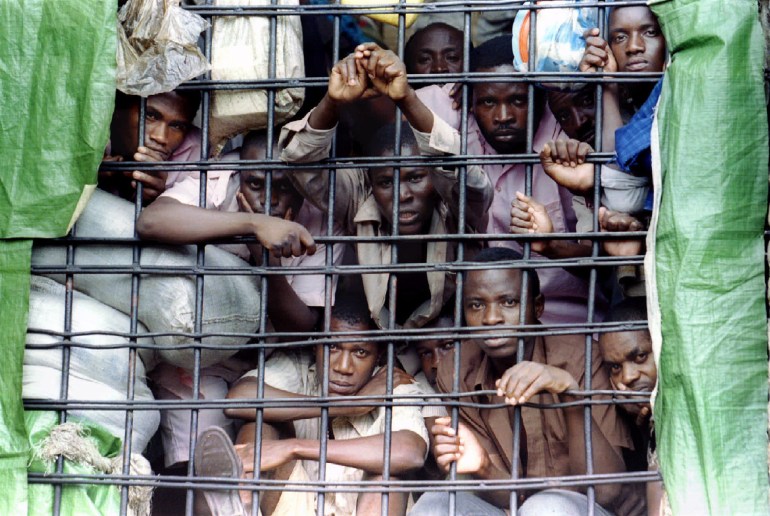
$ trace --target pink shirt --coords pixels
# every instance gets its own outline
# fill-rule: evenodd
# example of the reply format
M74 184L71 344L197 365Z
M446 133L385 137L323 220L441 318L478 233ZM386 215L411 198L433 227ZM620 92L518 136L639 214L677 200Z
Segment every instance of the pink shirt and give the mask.
M182 162L199 161L201 156L201 130L194 126L189 131L180 145L170 156L169 161ZM171 171L167 173L166 185L166 189L188 176L198 177L199 171L191 172Z
M587 317L588 282L561 268L545 268L537 270L545 302L545 310L540 320L545 324L567 324L585 322ZM487 233L509 234L511 206L517 191L525 192L525 164L506 164L484 164L483 168L494 187L494 197L489 213ZM539 164L532 167L532 197L544 205L551 218L555 232L575 232L576 217L572 204L572 194L548 177ZM460 130L461 116L459 111L452 109L452 99L449 95L452 84L428 86L417 91L418 96L425 104L450 125ZM550 110L546 107L533 141L533 148L537 153L548 140L567 139ZM497 155L497 151L486 141L472 113L468 114L467 154L472 155ZM522 247L516 241L491 241L489 246L506 246L521 251ZM595 320L601 320L603 313L597 309ZM541 259L545 258L533 252L533 257ZM599 300L597 295L597 301L603 307L603 299Z
M238 212L239 208L236 196L240 187L240 177L237 171L217 171L207 173L206 209L228 212ZM286 276L287 281L298 296L307 306L321 307L325 306L325 276L321 274L297 274ZM162 193L161 197L172 198L184 204L199 206L200 178L196 175L190 175L181 179L171 188ZM309 202L304 202L294 221L306 227L312 236L326 236L326 216ZM313 255L303 255L298 257L280 258L283 267L322 267L326 265L325 257L326 253L324 244L317 244L317 252ZM241 244L225 244L220 247L248 261L249 252L246 246ZM333 251L333 265L340 265L345 246L336 244ZM222 157L223 161L240 159L238 152L232 152ZM344 235L343 229L336 223L333 228L333 235ZM336 290L337 275L333 275L332 292Z

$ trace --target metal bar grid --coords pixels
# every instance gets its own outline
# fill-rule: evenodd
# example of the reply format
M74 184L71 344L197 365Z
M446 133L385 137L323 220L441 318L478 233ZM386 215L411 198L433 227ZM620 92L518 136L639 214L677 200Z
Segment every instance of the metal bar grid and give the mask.
M645 328L645 323L598 323L594 321L594 300L599 270L625 265L641 265L641 257L598 257L602 240L645 236L647 232L558 234L553 239L582 239L592 241L592 257L584 259L543 261L532 259L530 244L537 236L464 234L467 166L519 162L526 165L526 193L531 195L533 166L539 159L533 151L535 82L553 80L596 84L596 127L602 126L602 84L657 80L661 74L635 73L557 74L529 72L513 76L468 71L472 14L487 11L514 11L533 8L521 0L466 0L414 6L401 1L395 6L358 8L339 4L287 6L274 1L259 7L218 7L206 0L206 5L186 7L213 22L220 16L266 16L270 18L269 78L252 81L212 81L209 75L179 87L202 91L202 155L199 161L183 163L161 162L151 166L132 162L104 164L102 170L126 171L140 167L148 172L175 171L199 171L202 178L200 196L201 207L206 197L206 173L218 170L266 170L269 199L271 171L293 168L274 158L272 147L275 93L279 88L325 86L328 80L324 76L289 80L276 78L276 26L279 16L333 16L335 62L339 57L340 16L379 12L398 13L397 53L403 56L406 33L405 14L414 13L463 12L465 53L462 72L409 77L414 86L443 80L462 83L461 155L445 158L400 158L401 134L397 128L394 157L332 158L303 168L328 169L330 183L329 207L335 206L334 180L336 169L354 166L392 166L396 171L411 164L456 166L460 176L460 219L458 234L405 236L398 234L398 195L393 201L394 229L390 237L333 236L333 218L329 209L326 235L315 240L326 245L326 265L322 268L278 268L263 266L226 269L206 266L205 245L198 245L195 267L148 267L140 264L143 243L137 239L83 238L73 231L70 237L48 241L67 247L67 261L60 267L33 267L33 274L66 274L66 295L64 332L47 332L30 328L30 333L50 334L63 339L60 344L28 346L39 349L62 349L62 383L60 400L27 400L25 408L58 411L62 423L70 410L121 411L127 415L121 475L73 475L63 473L63 461L58 462L56 472L49 475L30 474L30 482L55 485L56 501L53 514L60 514L61 490L65 485L108 484L121 487L121 514L127 514L128 487L143 485L173 488L185 495L185 514L192 514L194 491L200 488L239 489L252 492L254 515L262 492L309 490L318 493L317 514L324 514L324 494L332 492L380 492L383 497L383 514L387 514L390 493L417 491L450 491L450 513L454 513L456 491L509 489L511 512L518 507L520 491L550 487L587 487L591 515L596 484L650 482L660 479L656 473L593 474L591 459L590 407L594 405L645 402L649 393L612 392L591 390L589 374L585 389L575 392L582 401L547 405L527 404L545 410L580 405L585 407L585 439L588 457L586 474L551 478L520 478L518 468L513 466L510 480L485 482L458 480L454 467L446 481L390 479L391 411L396 399L392 394L396 342L411 342L439 337L455 339L455 384L452 393L419 398L397 397L418 407L440 403L450 408L456 429L460 407L478 405L465 399L494 392L460 392L458 380L462 340L471 334L494 337L515 334L519 337L518 360L523 359L525 337L571 334L585 334L586 368L590 368L592 335L603 332ZM357 275L378 272L390 272L389 288L390 319L387 329L364 335L365 340L387 343L388 395L380 397L353 396L347 399L347 404L386 407L386 426L383 477L375 482L325 483L328 437L321 433L320 480L292 484L259 477L262 412L265 408L312 405L321 407L322 429L329 425L328 409L340 401L328 396L329 344L343 342L349 334L330 331L333 275ZM461 311L462 276L457 273L454 327L449 329L398 329L395 320L397 279L394 273L442 270L449 273L503 267L523 268L522 299L527 299L529 269L581 267L590 269L589 315L584 325L524 326L503 326L481 333L463 325ZM220 347L211 339L232 334L202 332L204 278L215 275L255 275L260 278L262 298L260 331L248 335L253 341L238 348L258 351L259 378L264 378L266 350L289 345L325 344L321 398L276 401L264 398L264 382L260 382L257 400L199 400L202 351ZM129 340L129 345L100 346L105 349L127 348L129 352L126 401L105 403L68 398L69 351L90 346L73 340L94 332L72 332L72 294L79 274L129 274L133 281L129 332L101 332ZM134 400L137 352L145 348L166 349L172 348L139 342L141 337L165 335L138 333L139 286L144 276L192 274L196 279L195 332L182 335L193 339L193 344L175 347L194 349L193 394L192 400L146 402ZM470 86L486 82L527 83L528 91L527 154L491 156L467 155L468 108L471 102ZM255 408L257 416L253 480L233 480L194 476L193 456L198 432L198 410L229 407ZM209 161L207 147L213 91L266 89L268 97L267 157L263 160ZM189 438L191 455L186 476L157 476L128 475L134 412L161 409L192 409ZM312 342L305 333L267 332L267 283L270 276L290 274L324 274L326 306L322 331L313 334ZM458 243L457 260L443 264L398 263L398 246L392 245L391 264L382 266L332 264L332 246L358 242L382 242L391 243L438 240ZM516 265L476 264L465 260L465 245L481 240L516 241L523 245L525 260ZM78 247L106 243L132 247L134 257L130 266L103 267L74 265ZM514 464L519 464L521 418L518 406L514 418ZM596 165L597 185L599 164L607 162L612 154L597 152L588 160ZM212 30L206 29L203 46L206 57L212 56ZM613 2L613 6L646 5L642 0ZM556 2L537 6L538 10L572 5ZM215 242L245 243L254 239L236 237ZM609 3L598 1L583 4L605 9ZM265 341L270 336L291 340L277 344ZM140 123L139 142L144 141L144 122ZM600 16L600 30L606 35L604 16ZM394 191L398 192L399 175L394 173ZM141 101L140 120L144 120L145 102ZM135 216L142 211L141 201L137 199ZM593 399L598 395L612 395L610 400ZM530 49L534 49L534 29L530 35ZM594 209L594 231L598 230L597 213ZM595 132L599 149L601 130ZM532 28L537 14L532 9ZM486 407L503 409L503 404ZM136 198L141 199L141 183ZM598 205L598 188L594 205Z

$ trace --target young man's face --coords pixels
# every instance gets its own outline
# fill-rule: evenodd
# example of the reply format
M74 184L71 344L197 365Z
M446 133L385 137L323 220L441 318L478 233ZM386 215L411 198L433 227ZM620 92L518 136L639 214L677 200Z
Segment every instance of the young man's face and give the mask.
M611 383L614 389L622 391L638 391L651 392L657 381L657 370L653 356L651 339L648 331L644 330L620 332L602 334L599 340L600 350L604 363L608 369ZM637 415L646 404L621 404L622 408L632 415Z
M273 170L272 175L270 210L270 215L281 218L285 218L287 213L291 210L291 220L296 217L303 203L303 198L294 187L286 173L281 170ZM265 172L260 170L247 170L240 172L240 190L255 213L265 213L267 201L266 194L267 180ZM255 145L243 149L240 158L247 160L260 160L265 159L264 149Z
M463 51L463 36L461 32L450 27L438 25L429 27L415 35L410 44L410 51L406 58L406 65L409 74L457 73L462 71Z
M518 269L489 269L469 271L466 276L463 292L463 306L465 321L468 326L483 327L485 331L491 331L498 325L520 325L522 271ZM518 338L514 335L497 338L474 339L486 354L493 358L505 358L515 356L518 345ZM535 324L542 313L544 305L542 294L535 297L530 293L526 309L525 324Z
M145 146L161 154L166 161L181 144L189 131L194 117L194 110L184 98L173 92L148 97L146 102L145 117ZM126 160L133 160L138 146L139 104L138 98L136 103L132 103L127 109L116 109L111 126L111 136L112 154L122 156Z
M549 91L547 97L549 106L560 126L569 137L593 145L595 133L594 123L595 119L595 88L589 87L576 92L563 92Z
M618 72L662 72L665 63L666 51L665 41L657 20L650 9L645 6L633 6L614 9L610 15L609 26L609 43L618 65Z
M330 344L329 382L328 391L330 396L349 396L356 395L371 378L379 358L379 345L375 342L365 342L355 341L356 336L350 336L350 342ZM364 323L354 324L332 317L330 325L331 332L364 332L370 329L369 325ZM316 345L316 362L319 381L322 377L323 357L323 345Z
M472 111L482 133L486 140L498 153L507 154L524 152L526 144L526 133L528 110L528 86L523 83L502 83L482 83L473 85ZM491 72L513 74L517 73L511 64L490 68L481 68L477 72Z
M424 168L402 167L399 174L400 180L398 221L400 234L406 235L425 234L429 229L433 212L438 199L438 195L433 186L430 168ZM394 170L390 167L370 168L370 178L373 195L383 218L393 227ZM419 156L419 152L414 146L402 146L401 156Z
M421 369L431 386L435 388L438 364L441 359L453 351L454 347L454 339L448 338L439 338L416 342L416 350L420 361ZM425 326L432 328L449 328L453 327L453 321L447 317L441 317L435 323Z

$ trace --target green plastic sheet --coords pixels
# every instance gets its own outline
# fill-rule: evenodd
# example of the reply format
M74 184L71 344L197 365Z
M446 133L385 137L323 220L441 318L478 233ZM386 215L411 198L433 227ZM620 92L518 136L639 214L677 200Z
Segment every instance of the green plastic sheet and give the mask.
M655 255L662 341L659 359L659 390L654 409L661 471L673 514L769 515L767 455L767 334L765 301L763 235L768 179L768 135L763 82L764 47L756 0L653 0L651 7L660 20L672 58L666 76L657 115L662 183Z
M28 489L26 475L29 450L21 396L21 376L28 307L31 239L64 236L74 219L78 207L85 202L96 181L96 173L107 141L115 90L116 2L99 0L0 0L0 333L2 340L0 365L0 514L26 514ZM73 506L68 511L75 514L78 508Z

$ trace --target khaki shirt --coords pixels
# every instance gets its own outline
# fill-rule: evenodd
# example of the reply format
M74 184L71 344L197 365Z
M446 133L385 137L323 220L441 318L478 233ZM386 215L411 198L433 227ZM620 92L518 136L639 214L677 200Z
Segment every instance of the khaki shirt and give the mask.
M334 216L336 221L344 227L349 234L368 237L389 235L370 188L367 171L363 167L336 170ZM281 160L292 163L321 161L329 156L334 129L318 130L308 125L309 113L304 119L286 124L280 135ZM432 178L434 187L442 199L434 211L430 226L430 234L456 234L458 229L458 208L459 188L457 171L434 167ZM486 226L486 214L493 198L492 184L479 166L467 166L466 217L466 232L482 232ZM405 328L421 327L439 314L444 304L455 292L455 274L437 270L427 273L431 297L416 309L404 323ZM438 156L460 153L460 134L435 114L431 133L414 132L421 154L425 156ZM324 170L298 170L291 171L291 179L298 191L315 206L327 212L329 183ZM372 317L380 328L388 327L389 312L386 306L389 273L362 274L363 285ZM358 262L362 265L387 265L391 263L391 244L387 242L357 243ZM457 244L444 241L427 242L427 264L440 264L455 261Z
M522 454L527 457L518 466L522 474L529 478L569 475L569 450L565 415L561 409L540 409L523 406L521 411L526 443L522 442ZM512 446L513 440L512 410L462 407L460 411L462 421L470 427L492 459L496 457L510 470L513 466ZM569 372L580 385L584 386L585 339L584 335L560 335L536 338L532 361L561 368ZM500 376L494 369L490 360L477 345L471 342L464 342L462 346L459 389L463 392L483 390L496 390L495 382ZM618 415L615 405L595 405L592 412L599 428L613 446L629 448L633 447L628 429ZM598 344L593 344L592 349L592 390L611 389L608 376L599 355ZM440 362L436 384L442 392L452 392L454 365L454 354L450 355ZM559 402L559 396L544 392L531 398L531 403L550 404ZM503 403L504 399L498 396L477 395L472 397L470 401L483 404Z

